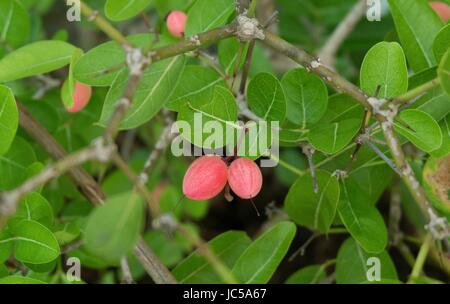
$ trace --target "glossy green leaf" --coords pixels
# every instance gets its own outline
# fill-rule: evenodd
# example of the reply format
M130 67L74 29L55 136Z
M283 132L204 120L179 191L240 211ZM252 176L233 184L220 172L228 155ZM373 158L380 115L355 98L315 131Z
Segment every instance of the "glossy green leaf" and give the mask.
M1 264L0 265L0 279L5 277L9 275L9 271L7 267L5 266L7 265Z
M218 85L226 87L226 83L218 73L212 69L200 66L192 65L187 65L184 70L181 76L177 86L166 106L169 109L175 111L179 111L182 106L189 102L193 105L197 105L210 102L212 99L215 86Z
M137 240L143 224L143 203L136 193L124 193L109 198L103 205L95 209L91 214L88 219L84 233L83 238L84 243L89 252L101 257L110 262L118 262L122 256L126 255L131 251Z
M14 216L8 221L8 224L11 228L17 225L23 220L33 220L49 228L53 225L53 212L52 208L47 200L43 196L36 192L32 192L21 200Z
M443 57L440 64L438 68L438 76L440 80L441 86L445 92L449 95L450 95L450 50L449 48Z
M0 190L10 190L18 186L28 178L28 169L36 160L36 156L30 144L22 138L18 136L16 136L10 148L6 154L0 156L0 170L1 174L0 183Z
M442 22L435 12L431 8L427 0L417 0L413 1L407 0L388 0L397 31L399 37L409 63L413 70L417 72L433 66L436 64L432 49L434 39L442 27Z
M450 115L448 115L440 122L439 126L440 126L443 137L442 138L442 144L440 148L431 152L430 154L434 157L443 157L449 154L450 154Z
M3 263L8 260L9 256L13 253L14 244L12 241L8 241L12 238L12 236L9 231L5 230L1 230L3 231L0 231L0 264Z
M52 232L44 226L36 221L25 219L13 227L13 233L14 237L9 240L15 242L15 255L16 259L24 263L39 264L46 264L56 259L60 254L60 248L56 239Z
M25 277L17 275L11 275L13 276L8 276L0 279L0 284L15 284L13 285L20 284L47 284L46 282L35 279L29 277Z
M450 95L446 94L442 87L436 87L425 94L412 104L408 109L418 109L427 113L431 115L436 121L440 121L450 113ZM409 85L409 90L416 88L421 85L434 79L438 77L437 74L437 67L433 67L416 74L410 77Z
M308 72L302 68L294 69L285 74L281 82L286 96L287 106L287 118L292 122L305 128L308 125L316 123L321 119L327 110L328 100L328 91L326 86L322 80L317 76Z
M15 48L20 46L28 40L30 32L30 18L26 10L20 1L14 0L2 0L0 3L0 44L4 43L10 47Z
M324 268L320 265L311 265L300 269L293 274L286 280L286 284L317 284L324 280L326 277L326 273Z
M236 123L238 111L234 96L229 89L217 85L214 89L212 101L198 105L189 103L182 107L177 117L178 121L187 122L191 128L185 129L179 123L178 125L184 138L191 142L198 147L213 148L213 149L220 148L228 144L226 135L228 125L232 133L239 127ZM222 130L214 130L214 132L219 132L219 136L214 140L216 136L211 135L212 130L208 130L207 125L214 122L218 123ZM204 126L201 128L195 126Z
M115 41L109 41L93 48L83 55L77 62L73 71L75 79L83 83L93 86L110 86L119 73L125 68L126 53L123 47ZM137 47L148 47L154 39L154 36L150 34L137 34L128 36L127 39Z
M320 122L332 123L344 120L351 119L358 119L362 120L364 113L364 107L355 100L349 96L345 94L336 94L329 97L328 102L328 106L325 113Z
M76 80L74 76L74 69L78 61L81 57L83 55L83 51L80 49L76 49L73 54L70 63L69 72L68 77L64 83L61 90L61 98L66 108L72 108L74 103L73 97L75 94L75 90Z
M442 28L437 35L433 43L433 51L437 62L440 62L442 58L449 48L450 44L450 24L448 24Z
M368 196L365 192L361 192L354 180L343 179L341 182L341 194L340 201L338 205L338 212L342 221L354 239L363 247L365 251L372 253L377 253L381 252L385 249L388 240L386 227L383 219L381 215L374 205L370 203Z
M9 149L12 143L17 131L19 118L18 115L18 111L13 93L8 87L2 86L0 84L0 156L5 154Z
M207 260L196 251L180 263L172 272L178 282L191 284L200 283L219 283L223 281L221 280ZM231 268L239 257L252 242L245 232L235 231L228 231L216 237L208 242L209 246L226 265Z
M310 174L306 174L300 177L290 189L285 200L285 209L290 218L298 224L326 233L332 224L335 216L340 194L339 184L338 180L329 173L319 169L316 173L319 189L318 193L315 193L312 178Z
M284 93L280 82L274 75L267 73L260 73L253 78L248 85L247 94L247 101L250 107L257 116L264 120L271 121L278 121L281 123L285 119L286 111L286 102Z
M441 147L442 143L442 133L438 123L428 114L419 110L404 110L399 114L400 121L395 122L395 128L397 132L404 136L420 149L426 152L431 152Z
M148 6L151 4L152 0L107 0L105 4L105 15L110 19L114 21L121 21L129 19L137 15L141 12Z
M19 79L50 72L58 69L70 63L75 47L65 42L48 40L46 41L41 41L29 44L8 54L0 60L0 82L7 82Z
M348 238L340 248L337 256L336 267L336 283L341 284L377 283L376 281L370 282L369 279L372 280L374 275L372 269L379 265L376 264L379 260L380 272L380 282L387 280L398 280L396 268L389 255L385 250L378 254L368 253L362 248L352 238Z
M395 42L380 42L371 48L366 55L361 67L360 80L362 90L371 96L375 96L378 87L380 86L378 97L381 98L390 98L398 96L406 92L408 88L408 71L404 54L401 46Z
M349 175L346 180L351 181L353 186L359 188L360 193L364 192L367 203L376 204L385 190L390 185L392 181L393 172L387 165L383 163L383 164L369 166L365 167L361 167L357 169L350 171Z
M291 222L280 222L265 232L252 243L242 254L236 262L232 270L233 273L240 282L247 284L264 284L268 282L285 256L296 233L296 226Z
M325 153L329 154L333 154L338 152L348 145L352 140L358 132L361 126L361 121L357 119L349 119L333 123L325 123L318 126L312 129L308 135L308 138L311 144L318 150Z
M216 28L225 24L235 9L235 0L197 0L194 4L190 9L188 13L188 17L186 26L185 35L189 37L190 36Z
M135 128L147 122L156 114L157 114L169 99L178 82L185 64L185 57L182 55L154 63L146 70L138 86L131 105L126 115L121 124L121 129L130 129ZM100 120L101 125L106 125L112 114L117 104L117 102L124 94L129 78L128 70L124 70L118 74L111 87L106 97Z

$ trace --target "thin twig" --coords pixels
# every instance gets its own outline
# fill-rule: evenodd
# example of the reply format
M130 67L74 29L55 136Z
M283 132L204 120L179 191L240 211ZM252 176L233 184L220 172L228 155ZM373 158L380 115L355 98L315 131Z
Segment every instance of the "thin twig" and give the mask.
M336 54L342 44L345 40L351 33L355 27L364 15L367 8L366 0L359 0L353 7L328 39L326 43L319 52L319 56L326 65L330 66L334 66L335 62Z
M37 142L53 159L58 160L66 157L67 153L61 145L54 139L52 135L29 114L19 102L17 102L20 114L19 119L20 126L27 132L29 136ZM134 254L149 275L155 283L177 283L173 277L170 272L153 252L145 243L141 238L137 243L134 249ZM78 187L80 191L89 201L95 205L103 204L106 197L101 188L91 175L85 171L82 167L74 167L68 170L74 182Z
M104 18L100 15L98 11L95 11L82 1L80 1L81 9L81 13L91 21L95 22L98 27L106 34L111 38L115 40L119 43L123 45L127 45L131 46L130 42L113 26Z
M423 84L394 99L393 103L400 106L405 104L419 97L440 85L440 81L439 78L436 78Z
M127 258L128 257L122 257L120 261L121 268L123 276L122 282L126 284L135 284L135 282L132 276L129 264Z

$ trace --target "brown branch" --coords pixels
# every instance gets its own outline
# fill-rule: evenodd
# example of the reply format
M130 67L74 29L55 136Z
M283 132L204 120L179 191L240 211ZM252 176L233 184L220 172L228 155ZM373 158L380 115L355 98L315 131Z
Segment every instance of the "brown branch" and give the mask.
M66 157L67 153L59 143L53 138L51 134L32 117L19 102L17 102L20 113L20 126L55 160L59 160ZM140 237L134 249L134 254L155 283L177 283L173 277L170 272L153 252ZM103 204L106 196L92 176L81 167L73 167L68 170L70 175L82 194L91 202L95 205Z

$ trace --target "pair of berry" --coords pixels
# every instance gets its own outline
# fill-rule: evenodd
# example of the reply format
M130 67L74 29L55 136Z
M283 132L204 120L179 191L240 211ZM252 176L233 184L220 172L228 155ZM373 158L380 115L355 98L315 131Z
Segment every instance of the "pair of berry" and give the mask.
M228 184L233 192L242 199L251 199L257 195L260 191L262 186L262 174L260 169L252 160L245 158L239 158L233 161L229 168L223 159L217 156L202 156L193 162L188 169L184 177L183 184L183 193L187 198L195 200L207 200L212 198L219 194L225 187Z

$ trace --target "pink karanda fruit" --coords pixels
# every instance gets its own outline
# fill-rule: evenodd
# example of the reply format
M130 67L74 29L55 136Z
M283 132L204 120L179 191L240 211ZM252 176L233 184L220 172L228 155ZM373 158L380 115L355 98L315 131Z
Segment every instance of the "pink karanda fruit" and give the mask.
M168 31L175 37L176 37L180 38L184 36L186 23L187 21L187 16L184 12L180 11L172 11L167 17L167 22L166 20Z
M450 6L447 4L442 2L436 1L432 1L434 2L430 2L431 7L433 8L435 12L439 15L442 20L442 21L446 23L450 18Z
M88 103L91 97L92 93L92 88L88 85L78 82L76 82L74 90L73 99L74 102L72 107L66 110L71 113L75 113L81 111Z
M260 191L262 187L263 179L261 171L254 161L246 158L238 158L232 162L228 169L228 182L231 189L236 195L243 199L251 199L255 197Z
M194 161L189 167L184 177L183 184L183 194L188 198L194 200L207 200L212 198L219 194L224 188L227 182L228 171L225 163L219 156L202 156Z

